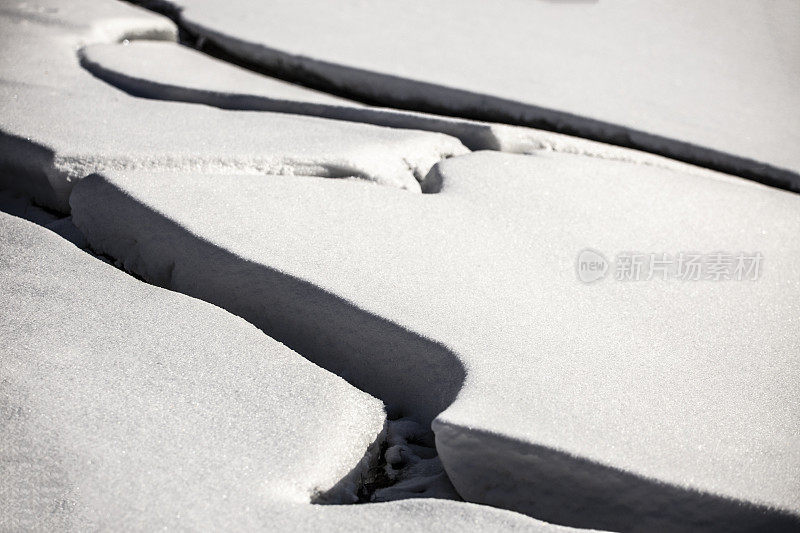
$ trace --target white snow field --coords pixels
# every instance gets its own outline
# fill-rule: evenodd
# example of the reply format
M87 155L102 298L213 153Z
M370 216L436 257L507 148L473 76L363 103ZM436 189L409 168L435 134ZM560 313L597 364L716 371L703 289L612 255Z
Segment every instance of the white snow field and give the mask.
M385 105L463 115L481 119L540 127L645 150L800 191L800 63L800 4L794 0L745 2L676 0L563 1L505 0L498 2L451 0L364 3L360 1L284 0L256 3L245 0L168 0L178 11L179 24L234 56L312 83Z
M569 529L552 526L515 513L472 504L439 500L420 500L357 506L310 505L321 491L332 501L352 502L355 477L363 467L367 451L384 429L384 412L380 402L299 356L241 319L207 303L145 284L81 251L54 234L27 221L0 212L0 288L5 299L0 328L0 528L5 531L40 530L128 530L409 531L518 530L558 533Z
M225 109L271 111L328 118L395 128L423 130L443 133L457 138L470 150L493 150L517 153L531 153L542 150L583 154L614 160L624 160L708 175L714 172L664 157L543 130L441 116L389 108L370 107L260 75L170 41L135 41L124 44L93 44L80 49L81 64L95 76L133 95L155 99L201 103Z
M241 102L246 96L281 102L299 102L312 104L334 106L364 107L362 104L273 78L267 77L215 58L173 41L138 40L125 43L95 44L87 46L80 51L81 64L95 75L125 89L134 94L152 98L187 101L192 92L204 92L208 98L200 102L215 104L219 107L241 108L248 102ZM282 110L278 105L272 107L250 108L261 111ZM226 105L225 98L231 99ZM304 114L318 115L313 112Z
M549 522L624 531L795 529L800 521L800 408L795 394L800 384L800 283L795 272L800 250L800 197L738 178L707 178L651 167L562 154L528 156L481 152L441 162L434 170L443 180L440 194L419 195L366 183L313 178L184 174L118 173L91 176L77 185L71 198L73 218L92 246L150 282L212 302L244 318L304 356L386 402L389 412L433 423L439 455L453 484L464 499L520 511ZM576 278L575 259L587 247L612 257L624 251L762 253L764 266L757 281L617 281L612 278L588 285Z
M296 0L34 0L0 4L0 377L0 530L533 531L800 532L800 195L800 106L800 3L790 0L652 0L446 0L391 2Z
M0 61L0 166L3 178L0 185L32 195L39 202L62 211L68 209L68 195L74 182L97 170L140 168L247 173L297 174L333 177L356 177L417 191L431 166L442 158L469 152L457 139L437 133L381 128L369 125L274 113L236 112L179 103L156 102L133 97L95 78L79 65L78 49L87 44L116 42L136 38L175 38L175 26L166 18L114 0L63 2L44 0L29 14L25 3L0 11L0 43L6 51Z

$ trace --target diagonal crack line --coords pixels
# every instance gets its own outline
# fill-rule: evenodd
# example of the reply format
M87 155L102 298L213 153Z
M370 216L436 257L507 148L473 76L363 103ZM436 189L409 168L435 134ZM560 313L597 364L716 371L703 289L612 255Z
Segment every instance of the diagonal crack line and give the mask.
M293 55L280 50L254 45L186 21L178 8L166 0L126 0L169 16L181 30L181 42L218 59L267 76L370 105L449 118L526 127L590 140L667 157L682 162L755 181L767 185L800 193L800 174L794 171L731 153L581 115L473 92ZM383 92L379 94L373 88L388 83L403 90L395 91L403 97ZM446 96L447 105L432 101L424 96L432 92ZM462 140L471 149L493 149L488 146Z

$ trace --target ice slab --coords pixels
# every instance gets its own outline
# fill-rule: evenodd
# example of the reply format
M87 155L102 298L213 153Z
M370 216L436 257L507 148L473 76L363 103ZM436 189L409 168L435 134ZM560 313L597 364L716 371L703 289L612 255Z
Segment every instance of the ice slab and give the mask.
M307 531L512 530L554 533L574 531L543 523L515 513L472 504L434 500L351 506L309 504L309 500L321 491L347 502L363 455L385 427L382 403L312 364L242 320L214 306L145 284L82 252L49 231L21 219L0 213L0 285L4 299L0 328L0 530L169 529Z
M725 0L706 2L606 2L506 1L498 3L452 0L365 4L358 0L339 2L282 0L259 5L243 0L227 2L170 0L180 8L179 23L237 57L385 105L468 116L474 118L539 127L649 151L800 191L800 128L800 34L797 30L800 6L792 0L747 2L734 8Z
M584 154L614 160L625 160L708 175L713 172L663 157L548 131L386 108L364 106L357 103L256 74L176 43L167 41L135 41L125 44L93 44L80 50L81 64L95 76L134 95L156 99L200 103L227 109L270 111L312 116L398 128L438 132L456 137L470 150L493 150L517 153L530 153L542 150Z
M304 178L117 173L83 179L71 197L74 220L91 245L152 282L214 303L243 317L308 358L385 401L391 410L433 425L440 457L455 487L465 499L517 510L551 522L617 530L732 530L797 528L800 511L800 409L795 398L800 379L800 284L795 273L800 250L800 197L737 178L705 178L665 169L564 154L524 156L483 152L444 161L434 169L443 180L440 194L416 195L363 183ZM757 281L616 281L613 267L605 280L589 285L576 278L576 259L586 247L601 251L609 261L624 252L761 254L764 266Z
M309 362L239 318L206 303L145 284L80 251L51 232L10 215L0 214L1 263L0 278L4 300L0 343L4 421L0 460L3 466L3 520L20 527L45 526L40 520L66 520L76 526L108 527L124 519L127 527L149 529L168 524L187 526L202 518L210 524L266 502L306 502L340 484L331 498L347 501L356 480L348 478L383 430L383 404Z
M39 7L54 10L55 22L15 18L26 4L0 12L4 49L0 90L0 185L32 195L41 203L63 211L68 210L68 196L73 183L94 171L130 168L147 168L314 175L333 177L357 177L417 192L430 167L442 158L468 151L457 139L440 134L398 129L274 113L236 112L180 103L156 102L132 97L91 76L78 62L77 49L86 45L137 37L164 36L165 26L175 32L169 20L119 2L96 3L85 0L67 3L47 0Z
M126 43L96 44L85 47L80 54L82 65L95 75L139 96L169 100L187 101L191 93L203 93L206 99L197 101L241 110L246 105L245 97L250 95L254 99L272 99L280 101L299 102L356 107L364 107L356 102L258 74L224 61L212 57L175 42L138 40ZM257 108L254 110L277 110L277 105L272 108Z

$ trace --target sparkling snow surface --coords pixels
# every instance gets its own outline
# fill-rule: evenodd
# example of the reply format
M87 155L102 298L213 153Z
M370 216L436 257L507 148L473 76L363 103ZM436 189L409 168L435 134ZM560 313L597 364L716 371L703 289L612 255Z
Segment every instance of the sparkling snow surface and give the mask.
M752 180L800 191L800 4L786 0L740 2L531 0L364 2L360 0L141 0L175 19L116 0L35 0L0 6L0 435L0 530L533 531L800 531L800 196ZM622 281L625 254L677 258L680 253L761 258L754 280L682 281L643 270L638 281Z
M486 149L517 153L531 153L543 150L583 154L606 159L630 161L710 176L715 172L649 153L626 149L577 137L535 129L468 120L396 109L364 106L344 99L327 97L322 93L255 74L170 41L134 41L126 44L96 44L80 49L81 64L99 78L134 95L157 99L202 103L225 109L271 111L316 116L388 127L442 132L455 137L472 150Z
M76 49L85 44L116 42L136 36L170 38L176 33L171 21L126 4L107 0L98 14L93 8L94 2L82 0L66 4L50 0L52 13L48 22L0 12L3 35L0 44L16 53L4 54L1 65L4 77L0 83L0 184L27 192L46 205L66 211L72 184L94 170L144 168L148 169L315 175L330 177L356 177L417 191L431 166L444 157L468 152L457 139L436 133L380 128L374 126L283 114L225 111L200 106L135 99L99 80L79 65Z
M195 520L230 520L235 514L269 501L306 502L317 492L328 491L358 465L368 447L383 432L384 412L381 403L309 362L243 320L209 304L145 284L84 253L51 232L2 213L2 275L0 279L5 306L1 338L4 418L2 441L4 520L17 527L60 527L40 520L63 520L77 527L110 527L124 519L133 528L152 528L169 524L203 524ZM344 487L338 497L346 501L350 488Z
M351 502L354 479L366 450L383 431L384 415L381 403L309 362L239 318L209 304L145 284L84 253L51 232L13 216L0 213L0 284L5 304L0 330L0 414L0 528L6 530L167 529L308 531L513 530L554 533L571 531L504 510L432 499L356 506L309 505L310 499L327 490L330 501Z
M726 0L686 1L671 0L645 1L506 0L499 2L452 0L390 2L283 0L254 4L247 0L167 0L181 9L181 24L235 55L286 72L322 79L331 86L387 104L423 107L492 119L496 117L531 126L547 125L560 131L639 148L800 190L800 45L800 3L792 0L736 2Z
M118 174L90 177L79 184L72 197L73 219L92 245L151 282L207 300L242 316L307 357L388 403L389 409L433 422L439 454L453 483L465 499L518 510L555 522L607 528L654 527L699 527L710 518L720 527L752 527L757 512L722 501L723 496L798 513L800 505L797 386L800 381L800 282L794 274L800 251L800 197L737 178L711 179L651 167L562 154L523 156L483 152L446 161L435 168L444 181L441 193L423 196L362 183L297 177ZM616 281L613 277L589 286L577 280L574 266L578 253L589 246L612 258L620 252L761 252L764 268L758 281Z

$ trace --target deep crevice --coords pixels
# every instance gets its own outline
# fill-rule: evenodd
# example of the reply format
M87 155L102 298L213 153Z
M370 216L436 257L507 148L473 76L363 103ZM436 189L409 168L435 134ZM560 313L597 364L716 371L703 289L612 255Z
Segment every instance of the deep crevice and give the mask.
M391 479L387 473L386 453L389 446L389 436L386 429L366 451L364 456L340 482L324 492L315 495L311 502L323 505L349 503L372 503L376 492L392 487L399 479ZM82 251L112 266L143 283L150 283L122 262L102 251L90 247L80 230L72 224L71 217L38 203L35 199L23 193L10 189L0 188L0 212L23 219L50 230L73 244ZM176 263L172 261L166 265L164 281L159 285L168 289L172 284ZM51 224L66 222L79 235L77 239L63 231L56 231ZM391 426L398 418L399 410L395 409L387 422L387 426ZM429 431L428 446L435 452L433 441L433 433ZM353 502L345 501L349 493L354 493L357 499ZM389 502L394 498L380 500Z

